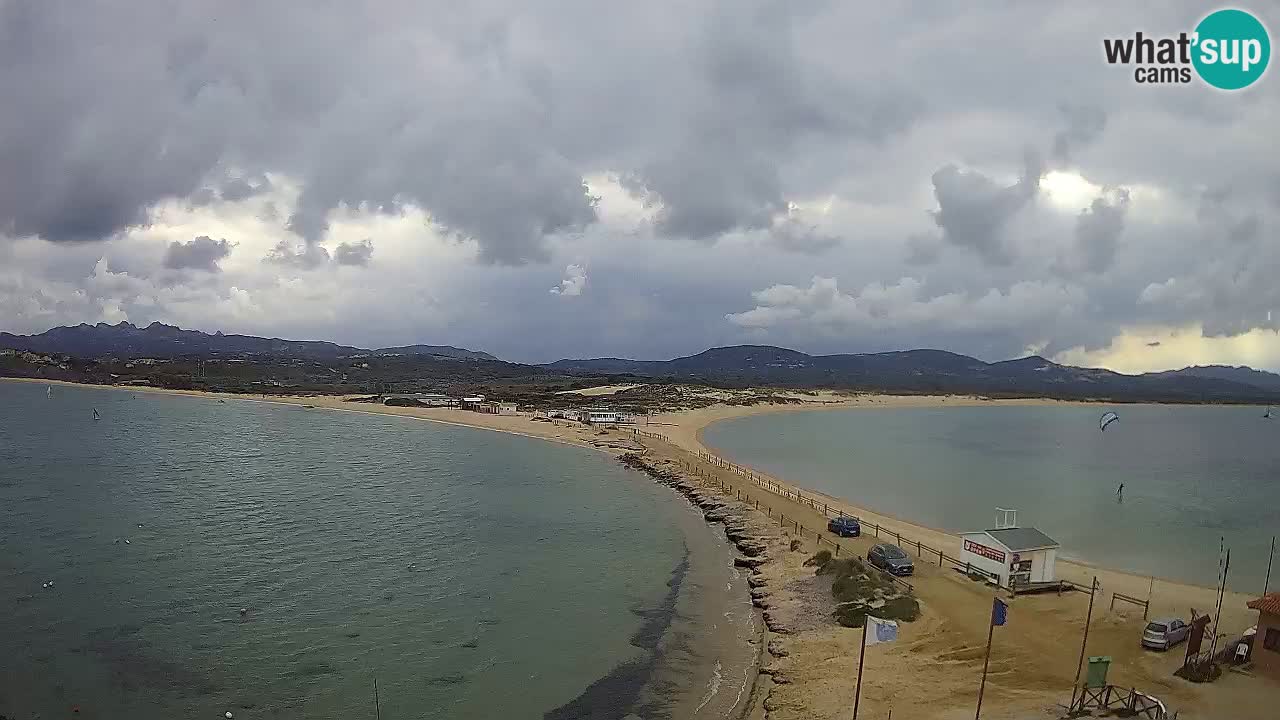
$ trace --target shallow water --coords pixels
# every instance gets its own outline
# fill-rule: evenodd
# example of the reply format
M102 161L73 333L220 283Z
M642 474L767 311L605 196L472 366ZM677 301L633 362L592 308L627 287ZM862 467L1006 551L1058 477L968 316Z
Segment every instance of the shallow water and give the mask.
M0 610L0 713L17 718L67 716L74 705L84 718L214 717L230 709L238 719L374 717L374 680L383 718L567 717L565 708L591 706L585 717L618 718L642 705L643 717L662 717L710 684L715 661L742 662L747 646L713 630L709 615L737 602L724 586L732 578L727 545L667 491L601 453L514 436L397 418L327 412L280 405L62 387L0 382Z
M855 409L761 415L716 424L704 431L705 442L727 457L797 483L906 520L955 532L993 527L996 507L1017 508L1020 525L1037 527L1063 544L1062 553L1109 567L1208 585L1218 578L1220 544L1232 548L1229 586L1243 592L1262 592L1272 537L1280 532L1280 419L1263 420L1261 407L1121 406L1112 407L1030 406ZM1100 433L1098 419L1108 408L1117 411L1121 419ZM1270 588L1280 585L1280 561L1277 557ZM1122 503L1116 489L1125 484Z

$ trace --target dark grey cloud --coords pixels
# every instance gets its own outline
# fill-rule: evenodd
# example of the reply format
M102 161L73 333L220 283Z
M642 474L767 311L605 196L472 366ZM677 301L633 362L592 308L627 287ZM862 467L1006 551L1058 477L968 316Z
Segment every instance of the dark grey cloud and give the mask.
M273 186L269 179L263 176L250 180L242 177L230 176L216 186L207 186L199 188L188 198L188 202L195 207L206 207L218 202L238 202L268 193L272 190Z
M657 148L657 155L639 169L633 183L662 202L657 229L664 234L708 242L729 231L766 229L789 207L784 169L789 155L807 144L855 139L876 142L906 130L916 114L916 101L909 91L875 79L839 74L805 52L797 39L797 29L821 3L748 2L719 5L710 22L698 29L699 41L688 70L698 82L699 95L679 110L680 127L669 146Z
M787 251L812 255L822 254L840 244L840 238L834 235L822 232L818 227L807 223L797 216L789 216L784 219L775 222L769 233L772 241L776 247Z
M1023 174L1013 185L1003 186L980 172L960 169L954 165L947 165L933 174L932 180L938 208L933 214L944 240L953 245L971 249L989 263L1008 264L1012 259L1011 252L1005 240L1004 229L1009 220L1035 197L1044 168L1036 151L1028 149L1025 153Z
M1074 234L1078 268L1088 272L1099 273L1106 271L1113 264L1120 236L1124 228L1125 215L1130 203L1129 191L1121 190L1116 193L1116 198L1110 201L1102 197L1096 198L1089 207L1081 212L1077 218Z
M367 238L353 243L343 242L338 245L333 255L334 262L339 265L350 266L367 266L372 259L373 245L372 240Z
M1095 141L1105 129L1107 118L1106 112L1100 107L1092 105L1078 105L1064 104L1060 108L1066 126L1055 135L1052 149L1054 158L1064 162L1070 162L1073 152Z
M234 244L225 239L215 240L208 236L198 236L188 242L172 242L167 246L162 265L169 269L192 269L215 273L220 271L219 262L230 254Z
M717 343L771 340L821 352L929 345L992 357L1104 345L1128 326L1203 324L1208 333L1237 334L1280 318L1274 234L1280 220L1280 167L1266 142L1280 105L1275 79L1229 98L1197 86L1143 88L1098 60L1099 38L1145 28L1185 29L1203 13L1188 0L1150 7L973 3L954 8L920 3L869 5L813 0L707 0L620 5L605 13L586 0L540 5L504 0L461 5L435 0L231 4L192 0L179 13L158 0L84 0L70 13L56 3L9 0L0 9L0 316L29 330L63 321L159 320L372 345L429 342L479 346L521 360L580 354L671 356ZM157 242L203 234L226 237L267 263L227 263L222 273L162 272ZM1041 164L1010 153L1028 141L1069 181L1040 194ZM356 238L378 236L378 260L364 272L308 272L366 256ZM778 321L765 328L726 321L758 306ZM754 303L752 292L791 287L801 300ZM1002 43L955 43L976 27L1001 36ZM570 264L590 268L589 287L559 275ZM1079 188L1107 187L1100 204ZM821 219L790 209L824 205ZM597 179L624 177L624 192ZM650 204L639 211L626 191Z

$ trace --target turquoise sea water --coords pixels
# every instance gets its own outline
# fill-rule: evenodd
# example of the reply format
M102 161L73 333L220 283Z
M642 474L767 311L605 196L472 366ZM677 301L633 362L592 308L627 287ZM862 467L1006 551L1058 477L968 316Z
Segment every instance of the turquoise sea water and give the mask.
M1208 585L1217 579L1219 550L1223 541L1233 551L1228 585L1243 592L1262 592L1272 535L1280 534L1280 419L1262 419L1262 407L1124 406L1111 407L1039 406L854 409L762 415L714 424L703 433L707 444L729 458L867 508L947 531L962 531L993 527L996 507L1016 508L1021 525L1038 527L1063 544L1063 554L1109 567ZM1118 411L1120 420L1100 433L1097 420L1106 409ZM1280 558L1272 574L1272 590L1280 584ZM1122 503L1115 492L1122 481L1125 485Z
M600 453L513 436L397 418L328 412L280 405L62 387L0 382L0 713L16 718L46 717L117 718L221 717L229 709L238 718L373 718L375 677L383 718L620 717L653 678L655 651L672 625L677 592L690 587L689 510L652 482ZM645 717L662 716L651 692Z

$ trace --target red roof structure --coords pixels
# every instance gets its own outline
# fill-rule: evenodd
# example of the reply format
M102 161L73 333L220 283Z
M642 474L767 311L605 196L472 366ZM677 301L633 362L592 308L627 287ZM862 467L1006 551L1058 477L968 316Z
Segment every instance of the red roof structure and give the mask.
M1260 598L1248 602L1247 605L1250 609L1254 609L1266 613L1276 615L1280 615L1280 592L1268 594Z

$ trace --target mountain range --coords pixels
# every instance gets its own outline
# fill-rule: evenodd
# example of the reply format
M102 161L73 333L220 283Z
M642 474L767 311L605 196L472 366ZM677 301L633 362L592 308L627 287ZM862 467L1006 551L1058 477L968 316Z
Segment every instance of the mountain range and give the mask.
M563 372L588 372L614 375L627 374L645 377L736 386L762 385L797 388L817 387L921 393L926 392L1037 396L1073 399L1099 398L1199 402L1259 402L1280 400L1280 375L1244 367L1211 366L1191 367L1173 371L1127 375L1108 370L1061 365L1038 356L989 363L971 357L940 350L916 350L862 354L813 355L773 346L735 346L710 349L698 354L666 361L637 361L615 358L558 361L545 366Z
M697 354L663 361L641 361L618 358L566 359L543 365L504 364L491 354L449 346L423 345L367 349L320 341L301 341L186 330L157 322L143 327L122 323L58 327L37 335L0 334L0 347L83 358L287 358L322 361L355 356L463 360L530 376L594 376L655 381L676 381L728 387L766 386L799 389L823 388L914 393L953 393L1074 399L1192 402L1280 402L1280 375L1250 368L1215 365L1187 367L1179 370L1128 375L1109 370L1062 365L1037 356L991 363L947 351L926 349L862 354L812 355L780 347L749 345L713 348Z
M141 328L125 321L112 325L104 323L57 327L36 335L16 335L0 332L0 347L50 354L63 354L85 358L111 357L142 358L275 356L319 360L358 355L429 355L457 359L497 361L493 355L449 346L417 345L369 350L322 341L297 341L218 332L210 334L155 322Z

